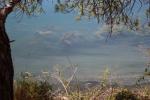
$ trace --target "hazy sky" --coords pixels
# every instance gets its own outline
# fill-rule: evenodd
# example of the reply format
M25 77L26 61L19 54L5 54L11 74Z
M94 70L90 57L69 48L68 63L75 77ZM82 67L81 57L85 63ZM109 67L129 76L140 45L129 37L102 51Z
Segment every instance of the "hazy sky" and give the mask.
M104 24L98 24L95 20L91 20L85 19L81 21L76 21L75 18L77 14L73 13L69 14L62 14L54 12L54 4L48 3L44 4L46 13L41 15L37 17L30 17L24 16L19 22L16 18L13 12L8 19L6 24L8 33L11 39L17 40L12 44L12 51L15 68L16 72L21 71L32 71L39 72L43 69L47 70L52 68L52 66L56 64L67 65L68 63L67 56L71 59L72 63L79 64L79 72L82 71L86 73L91 73L96 72L93 74L103 71L100 69L105 67L103 66L108 66L113 68L121 68L125 71L138 72L142 70L144 66L144 63L146 63L146 59L142 50L147 47L148 47L150 43L150 39L149 28L146 27L137 32L133 32L128 30L122 25L119 26L115 25L114 28L115 33L110 37L106 43L106 37L108 33L108 26ZM121 72L120 69L117 70Z

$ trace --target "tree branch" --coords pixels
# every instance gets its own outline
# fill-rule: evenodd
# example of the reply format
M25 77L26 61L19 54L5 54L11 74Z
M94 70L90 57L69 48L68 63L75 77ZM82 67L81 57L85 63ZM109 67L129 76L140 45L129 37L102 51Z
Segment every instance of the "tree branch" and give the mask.
M5 20L8 14L10 14L13 10L14 7L20 2L22 1L20 0L13 0L7 4L2 8L0 10L0 20Z
M9 4L8 4L4 7L5 11L6 16L7 15L12 12L12 11L15 6L16 5L22 0L11 0L13 1L9 2Z

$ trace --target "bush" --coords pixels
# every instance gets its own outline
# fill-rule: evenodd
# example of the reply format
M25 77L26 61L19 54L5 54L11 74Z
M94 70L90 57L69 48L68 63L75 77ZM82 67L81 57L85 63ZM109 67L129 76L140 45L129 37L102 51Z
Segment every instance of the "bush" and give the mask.
M24 80L20 80L15 83L15 87L14 87L15 89L15 93L14 91L15 95L15 100L52 100L51 94L52 90L52 86L47 82L39 82L30 80L26 80L22 79Z
M121 91L116 94L115 99L116 100L138 100L135 95L128 90L125 89Z

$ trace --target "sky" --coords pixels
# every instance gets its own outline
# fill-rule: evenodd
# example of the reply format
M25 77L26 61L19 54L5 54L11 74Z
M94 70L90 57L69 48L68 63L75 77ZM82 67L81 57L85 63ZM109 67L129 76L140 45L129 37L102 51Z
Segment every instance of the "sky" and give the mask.
M45 13L35 17L28 17L24 15L22 19L18 20L13 12L8 18L6 24L6 28L10 38L11 39L16 41L12 45L12 52L15 70L15 73L26 71L38 73L42 71L42 70L51 71L53 67L57 64L67 67L70 59L72 64L78 64L78 72L80 77L83 78L87 77L89 78L98 77L107 66L112 73L116 73L124 75L128 73L133 74L141 73L143 71L148 60L148 56L145 56L144 50L149 47L150 43L150 32L148 27L145 27L138 32L134 32L127 29L123 24L119 25L114 25L114 32L111 38L109 38L106 43L106 38L108 34L109 26L102 24L98 24L96 20L92 19L93 20L84 19L80 21L76 21L75 18L78 15L75 13L66 14L54 13L54 4L50 3L44 3Z

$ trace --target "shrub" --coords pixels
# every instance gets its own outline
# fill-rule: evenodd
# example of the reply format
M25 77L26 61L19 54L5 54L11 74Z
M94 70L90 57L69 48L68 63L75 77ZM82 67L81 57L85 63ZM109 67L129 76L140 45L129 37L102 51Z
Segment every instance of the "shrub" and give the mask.
M116 94L115 99L116 100L138 100L135 95L128 90L125 89L121 91Z
M52 100L51 94L52 90L52 86L47 82L39 82L31 80L25 80L24 79L16 81L15 85L14 89L15 87L15 93L14 91L15 95L15 100Z

